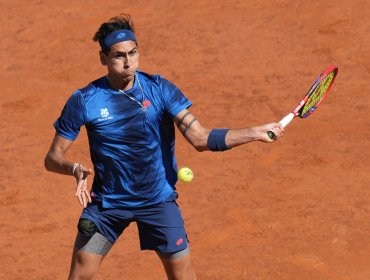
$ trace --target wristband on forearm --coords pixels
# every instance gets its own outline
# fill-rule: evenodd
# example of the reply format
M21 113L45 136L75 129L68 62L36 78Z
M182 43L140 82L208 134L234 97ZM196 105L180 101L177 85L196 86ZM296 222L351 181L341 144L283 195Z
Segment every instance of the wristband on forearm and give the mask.
M224 128L222 129L212 129L208 137L207 144L209 150L214 151L223 151L231 149L226 145L226 140L225 142L226 135L229 129Z
M81 167L82 165L79 163L74 163L72 167L72 175L74 176L76 169Z

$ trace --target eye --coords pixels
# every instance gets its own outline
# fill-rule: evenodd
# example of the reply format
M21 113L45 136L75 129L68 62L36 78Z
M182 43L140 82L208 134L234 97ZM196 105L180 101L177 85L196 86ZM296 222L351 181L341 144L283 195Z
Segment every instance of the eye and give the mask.
M134 48L133 50L129 52L130 57L131 56L135 56L137 52L136 48L135 50Z
M123 57L123 54L119 53L115 55L114 58L119 59Z

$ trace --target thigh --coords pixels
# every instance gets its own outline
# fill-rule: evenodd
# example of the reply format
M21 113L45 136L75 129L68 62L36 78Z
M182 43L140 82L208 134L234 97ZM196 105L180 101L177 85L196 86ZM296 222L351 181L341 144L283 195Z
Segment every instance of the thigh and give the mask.
M146 208L136 212L136 219L140 238L141 250L148 249L157 251L161 253L171 253L181 251L187 248L187 237L181 212L174 198L170 200L155 206Z
M99 267L103 260L105 256L109 251L112 246L112 244L109 240L99 233L95 232L92 236L89 237L78 232L75 243L72 259L70 272L69 279L95 279L97 275Z
M75 250L80 251L81 251L92 254L104 256L108 254L113 245L113 243L111 242L104 236L99 232L97 232L97 231L90 236L84 235L79 231L77 235L74 247Z
M103 208L100 204L96 203L91 203L84 209L81 215L79 223L79 231L82 220L87 220L94 224L96 230L97 230L110 241L114 243L122 233L128 225L132 222L133 218L133 212L128 210L120 209L111 209Z

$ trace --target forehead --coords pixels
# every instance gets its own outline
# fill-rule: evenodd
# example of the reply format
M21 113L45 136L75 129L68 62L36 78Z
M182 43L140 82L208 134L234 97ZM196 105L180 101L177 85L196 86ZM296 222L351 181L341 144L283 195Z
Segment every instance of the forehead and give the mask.
M127 41L119 42L111 46L111 52L128 52L137 47L137 46L136 42L129 40L131 41Z

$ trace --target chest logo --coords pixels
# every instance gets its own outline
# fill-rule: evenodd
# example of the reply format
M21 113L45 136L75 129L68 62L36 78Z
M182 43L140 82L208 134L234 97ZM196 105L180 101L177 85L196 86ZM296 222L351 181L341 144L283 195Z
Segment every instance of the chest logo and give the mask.
M148 100L144 100L143 102L143 106L146 108L148 108L151 104L152 103Z
M104 121L109 120L113 118L114 117L110 116L110 114L107 108L102 108L104 109L100 109L101 118L98 119L99 123L100 121Z
M100 109L101 117L104 118L108 117L109 116L109 112L107 108L102 108L104 109Z

